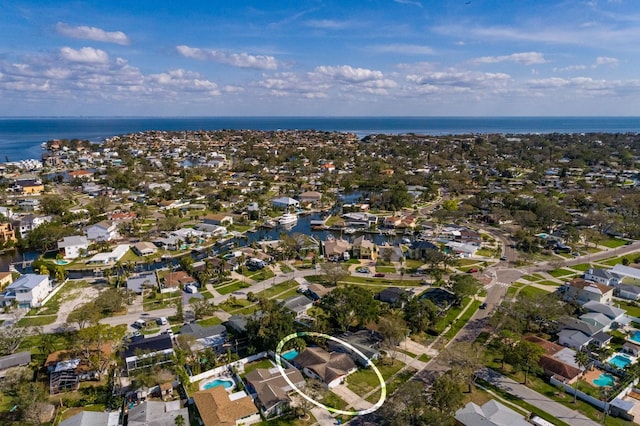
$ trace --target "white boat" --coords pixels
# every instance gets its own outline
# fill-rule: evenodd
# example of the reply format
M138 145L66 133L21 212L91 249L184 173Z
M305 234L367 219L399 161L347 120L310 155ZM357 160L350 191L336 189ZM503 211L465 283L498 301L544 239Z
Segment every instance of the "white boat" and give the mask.
M296 214L286 213L278 219L278 223L281 225L291 224L296 222L298 220L298 216Z

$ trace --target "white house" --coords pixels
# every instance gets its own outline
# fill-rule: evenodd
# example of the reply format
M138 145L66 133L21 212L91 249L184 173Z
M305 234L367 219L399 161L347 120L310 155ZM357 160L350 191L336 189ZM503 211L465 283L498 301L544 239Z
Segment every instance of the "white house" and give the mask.
M115 263L119 261L128 251L130 247L128 244L122 244L117 246L110 252L103 253L99 253L94 256L85 263L89 264L102 264Z
M628 277L636 279L640 279L640 269L635 268L627 266L620 264L616 264L610 271L614 273L623 277Z
M48 275L26 274L21 277L6 287L0 297L3 306L11 305L14 301L17 302L19 308L25 308L29 309L35 307L39 307L42 302L52 289L50 279Z
M114 222L104 221L88 226L85 230L85 234L88 240L93 241L110 241L119 238L117 226Z
M58 249L66 259L74 259L87 254L88 252L89 240L84 236L72 236L68 237L65 237L57 243Z
M622 276L611 271L612 270L597 268L591 268L586 271L584 275L584 279L590 281L609 286L615 286L619 284L622 279Z
M300 207L300 203L296 200L290 197L282 197L274 199L273 198L272 203L273 207L278 208L286 209L291 207L298 208Z
M20 218L20 219L14 222L14 227L19 233L21 238L26 238L29 233L43 224L51 221L51 216L37 216L30 214Z

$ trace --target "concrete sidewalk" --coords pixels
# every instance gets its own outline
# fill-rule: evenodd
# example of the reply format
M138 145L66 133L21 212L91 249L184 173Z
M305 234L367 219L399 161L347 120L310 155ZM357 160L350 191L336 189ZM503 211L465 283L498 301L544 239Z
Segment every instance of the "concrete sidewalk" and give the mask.
M478 371L478 377L485 380L491 384L517 397L555 417L573 426L597 426L598 423L575 411L562 405L539 393L491 369L486 368Z

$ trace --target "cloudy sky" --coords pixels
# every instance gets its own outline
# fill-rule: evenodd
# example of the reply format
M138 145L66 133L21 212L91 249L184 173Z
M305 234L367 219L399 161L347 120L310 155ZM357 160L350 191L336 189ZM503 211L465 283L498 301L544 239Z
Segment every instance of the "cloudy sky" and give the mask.
M519 0L515 1L463 0L310 0L251 1L247 0L59 1L0 0L0 116L156 115L177 116L318 115L322 116L397 115L425 116L598 115L640 115L640 5L637 0Z

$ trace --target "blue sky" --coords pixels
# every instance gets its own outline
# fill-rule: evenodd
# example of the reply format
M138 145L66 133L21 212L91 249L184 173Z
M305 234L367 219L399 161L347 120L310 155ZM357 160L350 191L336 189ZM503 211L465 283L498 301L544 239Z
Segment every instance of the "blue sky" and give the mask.
M640 6L636 0L506 1L466 0L255 1L239 0L70 1L0 0L0 116L67 115L164 115L168 116L317 115L323 116L394 115L431 116L592 115L640 115Z

